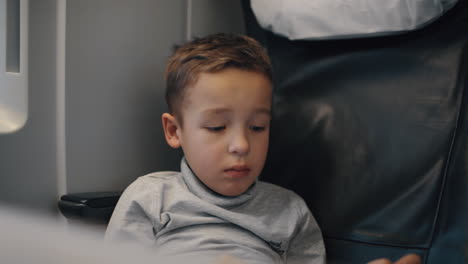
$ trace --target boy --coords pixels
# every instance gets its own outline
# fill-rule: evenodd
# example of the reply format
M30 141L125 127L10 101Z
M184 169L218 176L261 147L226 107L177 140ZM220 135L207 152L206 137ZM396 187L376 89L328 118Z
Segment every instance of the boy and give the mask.
M263 48L254 39L238 35L217 34L195 40L180 47L169 59L166 71L167 88L166 95L169 111L161 116L166 140L172 148L182 148L184 155L181 164L181 172L159 172L140 177L125 190L114 212L106 233L106 238L125 238L135 240L153 247L159 253L165 256L181 256L194 260L211 261L223 255L231 256L248 263L325 263L325 250L320 230L304 201L296 194L283 188L256 180L262 170L267 155L271 114L272 92L271 64Z
M229 256L225 260L239 259L244 263L325 263L325 251L320 229L303 200L293 192L277 186L257 180L265 162L268 146L272 96L272 77L270 61L263 48L253 39L239 35L214 34L188 43L177 49L169 59L166 71L167 88L166 97L170 113L163 113L162 120L166 141L173 148L182 148L185 157L181 160L181 172L159 172L140 177L125 190L114 211L106 232L106 239L131 239L152 247L161 257L176 256L194 263L210 263L222 256ZM419 256L410 255L399 260L399 264L420 263ZM371 263L376 264L392 263L388 260L382 259Z

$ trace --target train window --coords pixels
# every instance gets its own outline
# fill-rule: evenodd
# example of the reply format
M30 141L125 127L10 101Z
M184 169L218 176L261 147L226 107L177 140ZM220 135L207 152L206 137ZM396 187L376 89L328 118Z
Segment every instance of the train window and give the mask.
M0 37L0 55L0 134L14 132L22 128L26 122L27 118L28 84L27 59L28 44L28 25L27 21L28 17L28 0L0 0Z

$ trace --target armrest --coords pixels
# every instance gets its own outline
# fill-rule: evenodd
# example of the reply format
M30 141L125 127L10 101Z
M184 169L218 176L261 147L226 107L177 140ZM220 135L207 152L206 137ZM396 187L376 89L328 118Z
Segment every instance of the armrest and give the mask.
M86 222L99 223L108 223L115 207L122 193L123 192L88 192L84 193L76 193L63 195L58 202L58 207L61 213L68 219L73 219Z

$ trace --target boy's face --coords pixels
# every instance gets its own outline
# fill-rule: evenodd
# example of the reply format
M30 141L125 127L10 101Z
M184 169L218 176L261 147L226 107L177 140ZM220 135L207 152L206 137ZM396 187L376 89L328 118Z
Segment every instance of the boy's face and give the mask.
M260 174L266 158L269 139L269 128L271 116L271 106L272 90L270 81L261 73L247 71L231 68L215 73L201 73L197 82L193 85L187 88L180 111L183 118L183 124L167 113L163 114L163 124L168 143L173 147L181 146L190 167L202 182L215 192L227 196L235 196L241 194L248 189Z

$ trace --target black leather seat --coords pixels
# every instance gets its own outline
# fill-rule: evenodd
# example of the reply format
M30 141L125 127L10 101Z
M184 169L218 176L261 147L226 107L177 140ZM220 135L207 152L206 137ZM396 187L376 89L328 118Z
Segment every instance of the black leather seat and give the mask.
M249 33L263 42L268 49L274 65L275 100L270 151L262 179L295 190L306 200L321 226L325 239L329 263L362 263L380 257L397 258L407 253L417 253L423 257L423 263L463 263L468 260L467 217L468 193L468 111L467 107L468 47L468 6L464 0L438 21L421 30L396 36L348 40L320 41L290 41L260 28L253 17L247 0L244 5Z

